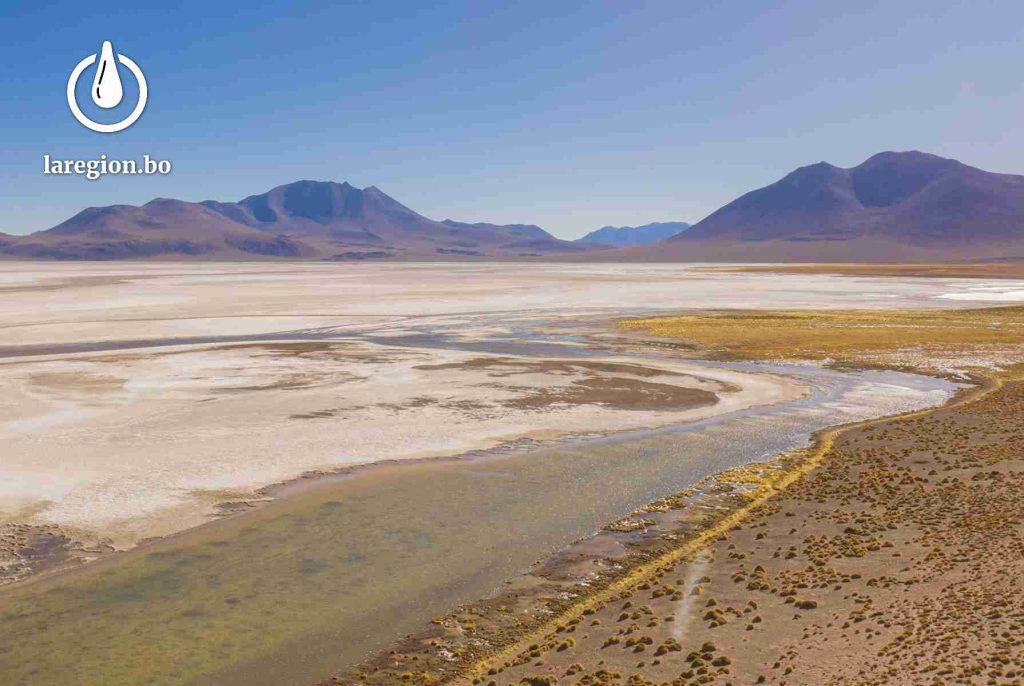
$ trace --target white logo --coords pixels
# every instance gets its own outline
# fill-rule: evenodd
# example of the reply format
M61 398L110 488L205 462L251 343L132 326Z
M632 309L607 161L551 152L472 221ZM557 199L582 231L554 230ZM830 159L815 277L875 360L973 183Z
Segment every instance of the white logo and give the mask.
M76 88L78 81L85 69L97 62L97 55L93 54L83 59L71 72L67 85L67 100L71 112L82 125L94 131L102 133L112 133L124 130L134 124L141 115L146 105L148 94L148 87L143 73L135 62L122 54L118 54L115 62L113 46L110 41L104 41L99 56L99 62L96 67L91 94L93 102L98 106L105 109L116 107L123 100L123 90L117 62L125 66L134 76L138 84L139 93L138 102L133 111L121 121L110 124L97 123L84 114L77 103Z

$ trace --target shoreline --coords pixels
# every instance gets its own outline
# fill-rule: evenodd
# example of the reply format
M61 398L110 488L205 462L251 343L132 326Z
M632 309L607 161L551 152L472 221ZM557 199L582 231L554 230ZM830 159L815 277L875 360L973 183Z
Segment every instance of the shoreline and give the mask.
M626 441L663 430L668 430L756 409L768 408L797 399L807 394L806 382L777 373L743 371L713 367L706 369L686 359L658 359L619 354L579 358L516 358L542 363L633 364L653 372L691 375L702 382L721 385L723 391L712 404L674 411L686 417L665 417L663 421L612 429L560 432L538 429L513 438L490 440L469 449L456 452L370 460L329 468L312 468L292 477L262 485L240 497L222 497L206 503L210 513L205 521L167 534L142 537L128 547L115 547L101 531L96 532L45 522L26 522L12 517L10 525L17 528L38 530L55 541L53 545L28 546L31 552L47 547L48 556L38 556L31 561L40 568L22 576L0 577L0 596L45 580L57 578L93 566L113 564L123 555L143 552L155 545L179 541L230 519L243 518L272 505L286 508L288 499L296 495L329 488L345 479L406 466L485 461L529 450L555 450L593 441L613 440ZM738 375L755 380L755 388L737 386L732 380ZM730 394L754 395L730 408ZM775 388L778 397L767 401L760 395L770 390L765 384ZM193 352L195 348L188 346L170 349L169 354ZM487 355L496 359L513 359L507 355ZM121 351L109 351L115 356Z
M894 382L872 371L856 377L815 366L809 382L821 388L813 396L762 414L742 412L720 423L701 423L679 433L670 427L641 440L616 440L614 436L571 450L528 451L463 460L420 460L361 472L357 478L313 479L288 498L218 519L175 539L160 539L142 549L102 559L54 582L0 594L0 608L8 613L10 635L32 635L36 646L8 665L14 671L30 664L64 665L82 679L104 677L111 683L135 683L147 674L168 673L132 656L153 653L170 630L196 632L208 646L249 634L247 618L259 623L269 655L251 650L230 661L200 651L190 658L201 683L234 684L285 682L311 683L343 665L351 665L444 612L487 595L537 562L665 493L674 493L729 465L746 465L753 455L774 455L777 450L750 452L751 446L741 439L732 450L725 443L759 427L812 425L798 436L783 431L777 444L804 445L814 430L819 404ZM162 581L181 577L171 588L195 589L187 602L201 615L182 615L177 592L167 595ZM57 610L64 618L60 627L32 628L18 616L44 616ZM411 552L401 540L421 533L439 536L421 556ZM338 641L340 630L373 621L386 630ZM921 379L907 387L947 395L952 388ZM690 448L705 445L709 437L716 448L703 457L679 460ZM371 589L361 594L349 587L361 577L371 579ZM885 411L867 397L859 412ZM207 586L210 576L222 578L223 592ZM66 664L65 659L87 654L87 663ZM943 402L913 394L906 402ZM354 543L361 555L345 564ZM279 594L281 583L293 588L286 597ZM569 483L578 498L563 498ZM147 603L120 601L124 593ZM139 678L112 679L125 671ZM458 574L452 568L453 555L460 559ZM203 625L226 631L210 635ZM399 540L387 533L406 529ZM448 519L459 512L464 524ZM319 567L315 558L326 558L327 566ZM366 497L382 504L368 508ZM163 652L151 654L159 665ZM88 621L90 636L81 633ZM606 485L619 484L610 494Z
M37 462L72 478L87 459L146 497L129 505L144 507L163 491L247 483L204 478L249 464L250 488L201 491L202 507L219 502L221 514L190 530L0 591L7 650L0 644L0 671L16 683L198 684L309 683L374 655L398 636L436 627L435 646L409 645L412 656L432 654L445 669L471 656L453 637L482 649L504 644L626 572L616 560L651 562L708 527L791 470L817 432L868 416L886 421L900 411L947 402L964 366L995 366L1023 352L1021 308L966 309L949 296L975 297L975 288L940 280L704 275L688 269L534 273L417 273L415 283L390 272L382 295L377 280L340 274L327 281L306 273L234 275L229 269L86 286L70 300L33 288L8 301L7 318L28 324L8 333L6 343L246 334L270 328L319 337L333 333L391 347L440 349L437 355L386 357L353 348L327 352L305 340L251 354L243 346L223 356L152 357L152 351L105 367L132 382L125 392L109 393L115 382L71 353L28 387L30 398L77 401L91 397L120 425L85 417L96 441L53 424L17 424L45 413L8 393L5 417L13 429L69 451L44 453L20 438L9 444L8 493L39 483L33 492L60 501L63 488L16 478ZM405 450L453 446L419 439L425 430L457 435L494 415L497 439L519 435L499 412L480 412L480 384L498 381L469 358L484 356L589 357L616 354L657 358L697 357L693 364L772 371L803 360L818 371L781 374L809 382L810 397L774 408L745 410L724 421L697 420L688 431L670 427L628 441L584 436L578 448L510 444L514 453L467 454L354 466L364 455L401 456L384 445L362 441L347 409L381 408L373 432ZM657 630L617 623L610 606L556 632L557 644L540 644L542 656L501 673L494 686L582 682L582 686L613 686L596 673L563 680L574 654L595 668L584 653L587 633L604 638L608 627L646 638ZM735 551L713 537L701 551L719 551L719 566L741 567L798 521L772 519L774 529L728 530ZM46 513L63 524L98 503L86 523L125 514L109 487ZM640 622L671 621L658 605L700 587L697 561L670 592L667 583L630 598L655 609ZM541 391L484 398L493 409L548 399L564 365L529 371ZM388 385L429 364L404 400L385 387L344 385L340 372L366 373ZM1024 432L1024 401L1006 419L989 422L1014 450ZM546 596L534 615L479 603L499 591L514 599ZM622 647L592 653L628 676L640 658ZM130 401L155 395L149 424L123 421ZM430 686L426 659L393 676L407 686ZM679 676L648 665L635 686L670 683ZM372 312L375 321L337 327L342 314ZM320 318L274 318L299 302ZM626 392L614 402L649 407L652 398ZM924 358L936 367L915 378L881 370L916 371ZM343 465L325 476L309 455ZM882 435L860 447L902 449ZM807 490L802 481L775 494L783 500ZM478 644L490 620L502 640ZM594 427L551 418L536 427ZM450 423L443 414L458 403L470 411ZM193 403L189 416L167 412L183 399ZM414 410L424 392L435 394L427 413ZM740 589L727 576L724 596L729 603ZM445 614L456 608L480 608L484 615ZM812 480L835 472L831 457ZM627 420L639 425L652 416L640 411ZM232 316L219 309L230 289ZM198 510L173 523L188 527ZM758 595L768 607L784 598ZM339 436L355 449L335 450ZM66 480L89 488L97 479ZM603 629L581 626L600 617ZM610 417L587 411L572 417Z
M740 526L770 501L820 466L839 438L849 432L963 407L979 401L1002 388L1005 382L999 374L973 373L968 387L961 388L941 405L823 428L813 433L809 447L772 456L767 460L715 473L682 492L654 501L591 536L577 541L536 564L518 578L505 583L517 586L455 609L452 613L433 619L431 627L405 637L344 672L318 682L319 686L378 686L403 683L478 685L510 668L528 664L538 651L564 650L562 638L596 610L653 582L670 568L697 555L706 545ZM506 627L492 632L473 630L501 613L528 611L524 607L549 615L542 623L523 629L510 643L491 643L509 638ZM713 520L691 528L653 523L646 515L676 509L702 508L723 508ZM600 544L630 530L636 520L646 523L635 547L621 544L619 556L604 555L610 547ZM573 571L599 561L608 571L597 581ZM538 580L558 580L565 602L557 602ZM584 589L577 598L564 598L565 589ZM918 374L940 377L940 373L917 370ZM481 650L479 646L493 644L493 650Z
M246 471L248 463L235 461L211 471L210 483L232 481L225 486L190 485L188 499L175 495L170 507L146 510L126 518L103 520L89 514L70 521L65 514L52 518L34 516L32 508L14 503L7 520L29 528L48 543L63 536L71 564L93 555L98 545L127 551L140 541L155 539L205 523L198 515L197 505L211 518L276 495L288 481L306 482L309 477L348 472L352 467L504 451L510 448L556 446L566 439L652 429L685 423L794 398L804 393L804 385L780 375L742 373L724 369L701 368L684 359L653 359L621 354L570 356L568 349L560 357L429 350L416 375L462 375L465 380L445 393L451 395L467 388L482 399L460 402L423 396L403 395L402 404L368 404L363 420L331 423L338 440L319 437L321 426L291 420L318 421L316 413L283 418L290 428L329 450L322 462L283 451L287 461L263 458L261 471ZM371 435L372 422L382 423L382 417L397 416L407 425L440 416L467 422L481 412L490 414L464 433L448 435L438 427L413 444L390 442L379 431ZM261 391L258 387L249 395L265 405L293 401L304 390ZM237 347L165 348L164 355L233 354ZM363 343L372 354L422 354L418 349ZM275 343L268 354L301 355L305 341ZM113 352L87 360L117 363L121 353ZM246 354L260 354L262 343L246 345ZM375 444L384 450L378 460L368 457ZM352 355L346 344L341 342L337 355ZM313 402L339 402L313 387L312 391L328 398ZM178 511L193 525L179 527ZM366 397L375 387L367 384L359 392ZM336 354L332 343L316 344L330 349L324 354ZM180 459L175 463L187 466L196 461ZM536 379L555 379L543 387ZM37 567L49 566L42 560L35 560ZM359 443L370 435L374 443ZM71 495L85 493L83 485ZM27 462L23 470L36 469Z

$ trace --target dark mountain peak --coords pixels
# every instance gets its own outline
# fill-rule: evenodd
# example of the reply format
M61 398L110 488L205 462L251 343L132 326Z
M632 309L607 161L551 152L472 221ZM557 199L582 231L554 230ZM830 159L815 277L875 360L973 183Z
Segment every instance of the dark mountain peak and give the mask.
M424 219L427 219L393 198L375 186L369 186L361 191L365 199L370 203L383 210L394 211Z
M839 222L835 220L863 207L855 197L849 171L824 162L797 168L772 185L749 192L721 208L684 233L672 237L673 241L716 239L726 235L732 235L743 240L767 240L797 233L832 232Z
M821 161L799 167L791 174L825 174L834 171L840 171L840 168L825 161Z
M942 177L969 169L958 161L916 151L898 152L889 151L876 154L850 171L855 195L862 204L868 207L889 207L902 202Z
M393 232L414 232L425 234L438 231L440 225L406 207L374 186L362 189L345 182L302 180L278 186L264 193L250 196L236 203L205 201L203 205L233 220L261 230L290 235L312 235L331 236L361 243L387 243L386 236Z
M681 249L726 260L739 258L778 261L809 259L829 260L896 259L910 255L998 256L1003 247L1024 244L1024 177L986 172L950 159L918 151L885 151L872 156L859 165L845 170L824 162L799 168L773 184L746 194L713 213L685 233L671 239Z
M929 153L915 150L907 151L884 151L874 154L857 167L861 167L885 164L901 164L905 165L918 164L946 164L961 165L958 161Z
M279 185L272 188L264 194L287 191L287 190L310 191L317 189L323 191L334 188L343 189L356 189L356 187L346 181L340 182L309 179L303 179Z
M800 167L791 172L781 179L778 183L783 184L802 184L843 179L848 175L848 171L823 161Z
M238 205L248 208L253 218L258 222L267 223L276 221L282 216L304 218L321 224L354 211L352 205L359 202L360 191L346 182L342 183L304 180L275 187L266 193L250 196L240 201Z

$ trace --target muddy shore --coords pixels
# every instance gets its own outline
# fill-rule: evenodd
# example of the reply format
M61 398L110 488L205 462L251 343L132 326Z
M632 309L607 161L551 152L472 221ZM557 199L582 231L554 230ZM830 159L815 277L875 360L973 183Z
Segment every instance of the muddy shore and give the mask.
M812 447L780 455L770 461L733 469L707 478L690 489L652 503L540 563L527 574L511 581L501 593L434 620L429 628L406 638L348 672L321 682L326 685L357 684L376 686L406 683L582 684L649 683L690 683L672 679L681 654L697 651L708 636L696 624L703 615L706 628L715 629L731 621L733 608L705 612L717 578L729 577L728 585L747 581L750 564L741 564L739 571L715 569L716 552L728 561L748 559L751 549L765 549L781 532L771 528L800 525L813 538L813 513L792 522L785 513L776 524L765 517L780 513L793 487L848 445L883 427L941 413L956 413L1002 388L1003 380L977 376L974 387L963 390L944 406L818 431ZM734 532L757 528L756 545L737 547ZM745 618L758 624L778 618L772 607ZM786 614L790 602L795 593L774 591ZM704 670L693 683L715 683L715 670ZM862 573L832 574L849 584L864 577ZM794 568L796 555L786 555L784 567ZM768 572L762 567L753 577L767 579ZM663 636L656 647L647 640ZM717 657L729 654L724 644ZM655 655L653 664L643 659Z
M64 503L41 500L14 508L0 524L0 585L59 572L113 552L197 526L210 519L245 511L288 493L315 478L343 475L373 466L555 444L578 435L599 435L697 420L720 413L792 399L804 393L801 385L777 376L740 373L631 358L558 359L439 352L332 341L306 342L283 341L205 348L177 347L150 354L137 353L52 359L0 367L0 380L62 421L72 411L84 418L62 434L58 425L43 437L15 429L7 446L13 451L3 468L23 479L45 482L56 465L64 464L62 478L73 483L79 463L90 481L62 495ZM187 378L166 398L140 398L126 386L150 382L138 365L180 368L184 361L216 361L221 377L212 382ZM149 416L161 423L160 432L182 440L134 452L141 429L127 421L150 428ZM271 445L295 455L290 464L277 453L255 459L236 444L244 439L255 450L268 445L250 440L252 434L265 434ZM83 435L118 450L129 466L101 456L100 446L86 443L70 449L67 441ZM276 435L263 426L245 433L212 424L216 421L251 424L260 415L264 425L279 424ZM328 456L299 454L291 435L324 447ZM251 361L261 372L224 372L224 356L234 364ZM373 373L400 378L375 385ZM109 433L97 439L98 426L109 426ZM414 431L417 442L399 440ZM444 427L463 426L455 436ZM200 406L206 419L194 419ZM72 460L77 449L83 461Z
M43 578L0 592L0 634L18 643L18 651L0 654L0 670L18 684L58 684L57 676L108 684L197 684L310 683L343 664L350 664L452 607L485 595L538 560L654 499L696 483L706 475L804 442L814 428L831 424L840 413L885 414L895 388L905 388L904 406L919 406L942 402L949 385L920 377L871 372L854 374L811 367L781 368L738 365L743 370L806 376L814 394L777 406L747 409L679 426L570 441L549 447L525 446L504 453L473 455L469 459L413 460L358 469L346 477L320 476L291 484L294 491L260 506L50 579ZM46 621L59 612L61 622Z
M552 557L487 600L461 607L354 668L321 683L340 685L437 684L629 686L719 684L1020 684L1024 679L1024 602L1019 581L1024 570L1024 456L1024 365L1004 362L1021 356L1018 307L969 312L953 317L988 317L1017 327L997 356L982 340L974 350L966 335L929 361L938 375L951 359L983 366L969 375L973 385L943 406L821 431L812 449L786 453L765 464L722 472L675 496L658 501ZM907 363L921 323L917 313L890 313L885 321L855 322L837 313L813 321L792 314L773 317L798 336L807 328L845 327L846 336L819 338L811 356L845 366ZM639 321L638 327L691 343L713 344L723 336L714 314ZM756 328L740 339L724 334L732 348L755 357L773 349L775 332ZM729 319L773 319L771 313L728 313ZM849 326L892 329L886 338Z

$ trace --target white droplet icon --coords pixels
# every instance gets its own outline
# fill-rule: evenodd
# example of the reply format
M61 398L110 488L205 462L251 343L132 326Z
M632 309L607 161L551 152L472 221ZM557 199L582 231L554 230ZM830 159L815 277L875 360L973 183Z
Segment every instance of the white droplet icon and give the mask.
M92 94L92 99L97 106L107 109L115 107L123 100L123 89L117 66L117 61L110 41L104 41L101 49L93 83Z
M86 128L99 133L115 133L126 129L137 121L145 109L148 97L148 86L141 68L130 58L123 54L115 53L111 41L104 41L99 53L86 56L74 68L69 76L66 89L67 102L73 116ZM83 113L77 101L76 86L86 70L95 64L95 73L91 94L93 102L98 106L105 109L113 108L120 104L124 95L119 66L124 67L136 80L138 87L138 101L130 114L118 122L110 123L95 122Z

